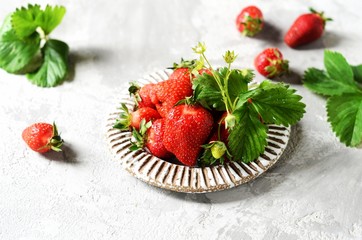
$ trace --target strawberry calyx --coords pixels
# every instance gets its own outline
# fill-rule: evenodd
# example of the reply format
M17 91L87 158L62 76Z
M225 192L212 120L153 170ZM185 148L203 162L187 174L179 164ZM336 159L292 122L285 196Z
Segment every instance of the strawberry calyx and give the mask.
M180 63L174 63L173 66L168 68L168 69L172 69L175 70L180 68L184 68L193 69L196 67L198 60L196 59L188 60L184 60L182 57Z
M146 138L147 136L147 130L152 126L152 122L150 121L146 123L146 119L142 119L140 123L140 129L138 130L134 128L132 130L132 134L134 141L131 140L131 147L129 148L131 151L135 151L144 148L147 140Z
M54 121L53 124L53 137L50 139L49 144L50 148L54 151L59 152L61 151L61 146L63 145L64 141L61 137L58 131L57 127Z
M119 116L119 118L117 118L115 124L113 125L113 129L114 128L122 130L128 130L131 123L131 115L127 107L124 103L122 103L120 108L118 109L122 110L122 111Z
M49 140L47 144L42 147L38 148L37 151L40 151L44 149L51 149L54 151L59 152L63 151L61 149L62 144L63 146L64 141L61 137L58 131L57 127L54 121L52 126L53 131L52 136Z
M311 13L318 15L323 21L323 29L325 26L327 21L334 21L332 20L334 19L330 18L324 16L324 12L322 11L323 12L319 12L314 9L310 7L309 9Z
M272 59L268 58L269 63L270 63L269 65L265 67L265 71L269 74L266 76L271 78L274 77L279 76L289 71L289 62L288 60L280 59Z
M262 30L262 26L263 20L260 18L255 18L248 15L246 15L243 22L239 23L242 24L244 27L242 34L245 36L252 37L258 33Z
M139 95L139 91L141 88L140 86L133 82L130 83L130 88L129 86L128 90L131 97L133 95L135 102L137 105L138 107L139 102L143 101L142 100L141 96Z

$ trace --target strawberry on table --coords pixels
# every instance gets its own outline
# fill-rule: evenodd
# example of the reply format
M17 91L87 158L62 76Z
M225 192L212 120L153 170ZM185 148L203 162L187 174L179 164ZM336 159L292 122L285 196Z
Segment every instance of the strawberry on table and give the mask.
M278 48L268 48L263 51L255 58L254 63L255 67L259 73L266 77L271 78L282 75L283 74L287 72L288 72L289 65L288 61L283 59L283 55L282 54Z
M323 12L318 12L311 8L311 13L300 15L295 21L290 28L286 34L284 38L284 42L289 46L293 48L307 44L312 42L318 39L322 36L327 21L333 20L325 17Z
M140 124L143 119L147 122L157 119L161 118L161 117L158 112L154 109L149 107L146 107L140 108L133 112L129 112L129 111L125 104L122 104L122 108L120 108L124 111L120 114L120 116L116 121L114 128L119 128L117 129L125 130L133 127L137 130L141 129L140 128Z
M35 123L26 128L22 133L22 138L31 149L35 151L40 153L44 153L53 150L59 152L62 145L64 141L63 141L58 133L57 127L56 127L55 123L51 124L45 123Z
M263 29L264 24L263 15L261 11L258 7L254 6L249 6L245 8L244 8L237 17L236 20L236 24L238 29L243 35L247 36L252 37L258 33Z
M202 145L204 144L211 132L213 124L213 116L205 109L198 105L191 105L184 104L173 107L165 119L165 125L163 142L166 149L175 155L180 162L188 166L195 166L199 154L202 149Z

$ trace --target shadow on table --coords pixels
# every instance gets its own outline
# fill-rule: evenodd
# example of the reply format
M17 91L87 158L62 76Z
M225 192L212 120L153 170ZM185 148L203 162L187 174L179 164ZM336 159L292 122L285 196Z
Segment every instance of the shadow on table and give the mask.
M231 202L238 202L247 199L251 199L257 196L265 194L270 191L281 183L287 178L288 178L288 174L292 174L292 171L282 171L281 168L288 168L289 163L293 161L293 157L296 147L300 141L300 136L297 130L298 126L293 126L291 132L291 137L287 146L283 154L277 163L270 169L265 173L254 180L246 184L244 184L234 188L217 192L200 194L195 194L181 193L168 191L170 196L177 199L195 202L200 203L214 203L212 204ZM277 180L273 180L275 175L278 175Z
M254 36L253 38L265 41L269 43L276 44L280 43L282 40L282 33L281 29L280 29L274 25L270 24L272 23L265 22L264 25L264 27L262 31Z
M49 160L67 163L70 164L77 164L81 163L77 160L77 156L76 153L69 144L64 144L61 152L50 151L46 153L43 154L44 157Z
M70 82L74 80L76 76L76 66L81 64L84 63L93 62L106 61L107 57L111 54L110 50L109 50L105 48L79 48L75 50L71 50L69 56L69 70L68 75L65 81Z
M299 85L302 84L302 77L303 73L298 72L296 69L292 68L290 68L288 73L274 79L272 80L279 82L283 82L289 84L295 84Z

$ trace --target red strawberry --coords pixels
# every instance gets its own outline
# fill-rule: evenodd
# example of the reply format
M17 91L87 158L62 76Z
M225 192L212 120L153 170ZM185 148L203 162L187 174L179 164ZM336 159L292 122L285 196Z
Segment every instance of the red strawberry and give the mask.
M151 98L151 91L155 84L151 83L147 84L142 87L141 87L134 83L132 83L128 90L129 90L130 94L133 95L138 106L138 108L148 107L153 108L155 108L155 105L152 103Z
M195 75L191 74L191 70L188 68L182 67L184 68L179 68L175 69L173 73L170 75L169 79L175 79L187 81L191 81L194 77L195 79ZM198 72L201 76L204 73L211 75L212 75L212 72L208 69L205 68L198 70Z
M210 138L210 142L213 141L221 141L227 144L228 142L229 133L228 129L226 129L225 123L225 119L227 115L227 112L225 112L220 118L214 126L212 137ZM220 130L220 140L219 137L219 128Z
M267 48L256 57L254 63L255 67L259 73L266 77L272 78L278 76L279 76L288 71L289 64L288 61L283 59L283 56L279 49L275 48Z
M323 12L318 12L310 8L311 13L300 15L295 21L285 36L284 41L287 45L293 48L310 43L320 38L324 31L326 21L330 21L332 19L324 17Z
M163 143L167 150L174 154L179 161L188 166L193 166L196 164L198 156L202 148L201 146L207 139L212 129L213 123L213 117L208 111L200 106L186 105L177 105L170 111L165 120L165 126Z
M167 151L163 143L164 126L165 120L163 119L157 119L157 120L153 122L152 126L147 130L147 134L145 146L147 147L152 154L160 158L165 159L169 158L173 155L168 151Z
M178 68L174 70L172 74L170 75L169 79L177 79L187 81L191 81L191 72L189 68L181 67L183 68Z
M37 152L42 153L52 150L57 151L61 151L60 147L61 147L64 141L61 138L58 133L56 125L53 122L53 125L46 123L35 123L26 128L22 133L22 138L31 149Z
M244 8L237 17L236 20L236 24L238 29L243 35L252 37L253 36L261 31L264 25L263 15L260 9L255 6L249 6L245 8Z
M113 125L114 128L123 129L121 130L129 129L129 127L132 127L139 131L140 127L140 123L144 118L146 122L153 121L153 120L161 118L159 114L155 109L147 107L139 108L139 109L135 111L130 113L128 109L125 105L126 104L122 104L122 108L123 112L120 114L120 118L116 120L116 122L114 126Z
M141 99L142 100L138 102L138 107L140 108L145 107L149 107L153 108L156 106L152 103L151 98L151 96L150 95L151 91L155 84L151 83L149 84L147 84L140 88L139 93L139 95Z
M165 81L157 83L153 88L151 92L151 99L154 105L155 104L157 109L162 117L166 117L168 113L178 101L185 99L193 94L192 85L190 81L186 81L183 79L170 79Z

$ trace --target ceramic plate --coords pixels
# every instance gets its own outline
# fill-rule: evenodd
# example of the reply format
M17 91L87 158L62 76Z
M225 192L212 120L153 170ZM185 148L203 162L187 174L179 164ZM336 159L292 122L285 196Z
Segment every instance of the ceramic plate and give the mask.
M277 162L287 145L290 137L290 127L286 127L274 125L269 125L268 138L267 137L268 144L263 154L257 159L247 164L234 162L216 166L200 168L201 167L190 167L169 162L154 156L145 150L131 151L129 150L131 138L132 138L130 131L121 131L112 127L120 113L119 107L121 103L125 103L129 109L133 109L134 105L133 99L130 98L127 87L120 92L117 105L107 121L107 140L116 160L121 162L124 168L130 173L139 179L145 182L158 187L180 192L195 193L200 193L217 191L231 188L247 182L259 176L266 171ZM141 86L148 83L155 83L166 80L173 71L167 70L162 70L146 76L136 81Z

